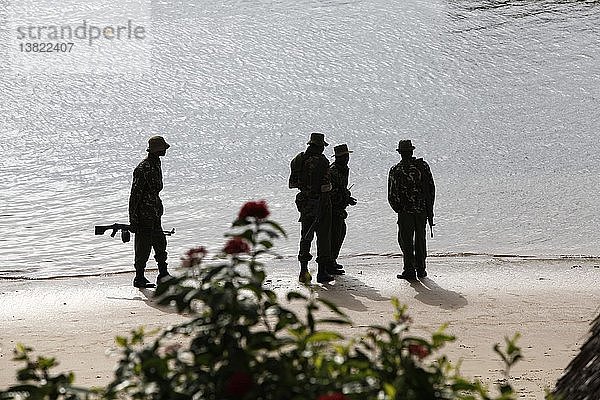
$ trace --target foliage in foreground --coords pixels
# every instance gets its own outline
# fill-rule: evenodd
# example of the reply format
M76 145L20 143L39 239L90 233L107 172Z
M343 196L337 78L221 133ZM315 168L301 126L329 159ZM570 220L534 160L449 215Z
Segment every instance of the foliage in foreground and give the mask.
M186 273L159 286L154 294L161 305L174 305L177 310L190 316L188 321L166 330L149 344L143 345L147 336L142 328L131 333L131 337L117 337L122 353L112 382L105 388L87 390L73 386L73 373L52 375L49 370L57 365L55 359L39 357L34 361L30 349L20 345L16 350L16 358L27 365L17 373L18 384L0 393L0 399L167 399L172 400L197 399L216 400L239 399L274 400L420 400L435 399L502 400L515 399L516 395L507 380L498 385L497 395L493 395L479 382L464 378L446 356L438 354L445 344L454 340L442 327L427 339L409 335L411 321L404 307L394 298L394 319L386 326L372 326L362 338L345 339L334 327L350 325L351 320L333 304L316 296L293 292L287 293L287 300L304 304L304 315L300 315L282 305L274 292L265 288L265 274L261 256L272 251L273 239L286 235L284 230L274 222L267 219L269 212L264 202L249 202L244 205L232 227L235 232L225 235L228 239L216 262L206 263L207 251L202 247L191 249L183 261ZM506 373L521 356L516 337L506 340L506 349L494 348L504 361Z

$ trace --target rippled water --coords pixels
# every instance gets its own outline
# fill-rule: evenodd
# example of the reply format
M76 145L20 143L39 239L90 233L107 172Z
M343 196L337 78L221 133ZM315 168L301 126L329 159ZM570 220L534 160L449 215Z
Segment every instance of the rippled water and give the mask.
M168 243L172 263L191 245L204 244L216 249L242 201L264 197L291 237L277 245L283 256L295 256L299 229L293 191L287 189L289 159L302 150L311 131L324 131L330 144L348 143L353 152L350 181L359 204L350 210L348 235L343 254L398 252L395 218L386 201L387 172L399 157L394 150L398 140L411 137L417 148L415 153L429 161L438 188L436 237L428 242L432 254L465 252L545 255L600 255L599 205L600 157L598 104L600 96L600 1L365 1L307 0L293 3L280 1L152 2L152 74L147 76L17 74L4 62L0 68L0 276L42 277L132 270L133 250L118 240L93 235L93 225L127 221L127 204L132 170L145 155L145 143L150 134L163 134L172 146L164 160L164 228L177 227L177 233ZM0 4L0 23L7 14Z

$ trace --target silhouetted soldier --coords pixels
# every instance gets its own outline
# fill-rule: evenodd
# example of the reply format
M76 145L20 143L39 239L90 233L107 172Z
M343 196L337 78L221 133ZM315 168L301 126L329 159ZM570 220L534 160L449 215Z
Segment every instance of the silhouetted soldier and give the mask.
M129 201L129 218L131 229L135 234L134 246L135 250L135 258L134 265L136 274L132 285L139 288L155 287L144 275L146 264L153 248L155 253L154 257L158 265L159 273L157 279L157 284L170 276L167 270L167 254L166 249L167 241L160 221L163 214L163 206L159 194L163 187L163 182L160 157L165 155L167 149L171 146L160 136L154 136L149 139L148 156L134 169L132 186Z
M317 282L326 283L333 280L332 273L336 273L331 256L331 206L330 195L331 185L329 175L329 162L323 154L324 148L329 145L324 141L324 135L320 133L312 133L306 151L298 154L291 162L291 172L289 187L300 189L295 202L300 213L301 235L298 258L300 265L300 271L299 280L304 283L310 283L311 277L308 268L308 263L312 258L310 250L315 231L317 236L317 260L318 267Z
M398 215L398 242L403 253L404 271L396 277L403 279L413 279L427 276L425 263L426 255L426 221L433 227L433 207L435 196L435 187L433 177L429 166L422 158L416 159L413 155L414 146L410 140L401 140L397 149L401 156L401 162L390 169L388 181L388 200L390 205Z
M349 171L348 164L351 152L346 144L342 144L334 147L334 153L335 160L330 167L330 178L332 186L331 197L332 207L331 244L332 258L337 269L343 272L343 266L336 262L346 235L346 219L348 215L346 210L347 206L356 204L356 199L352 197L348 185Z

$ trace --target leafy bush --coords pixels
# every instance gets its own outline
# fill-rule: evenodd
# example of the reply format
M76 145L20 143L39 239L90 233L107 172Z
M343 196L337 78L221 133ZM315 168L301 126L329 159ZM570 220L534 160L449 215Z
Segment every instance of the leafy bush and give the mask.
M283 305L273 291L265 288L265 274L261 256L272 252L273 240L286 234L278 224L268 219L269 212L264 202L249 202L242 207L222 250L212 262L206 262L208 252L202 247L190 249L182 262L186 272L160 285L154 293L160 304L176 306L177 310L190 316L189 321L163 331L150 345L142 345L147 334L141 329L132 332L131 337L117 337L122 353L113 381L101 391L95 392L74 388L72 374L51 376L48 370L56 364L52 359L31 360L28 348L20 347L16 356L28 365L16 375L20 384L0 393L0 399L77 399L92 398L115 399L187 399L224 400L231 399L292 400L483 399L509 400L516 397L509 383L499 384L499 394L493 398L481 383L464 378L444 355L436 355L443 346L454 339L441 328L428 339L409 335L411 320L397 299L393 299L394 315L388 326L372 326L364 337L345 339L334 327L351 324L349 318L335 305L311 293L307 296L297 292L287 293L287 301L304 303L304 314L300 315ZM504 360L507 371L521 356L515 338L507 341L507 351L495 348Z

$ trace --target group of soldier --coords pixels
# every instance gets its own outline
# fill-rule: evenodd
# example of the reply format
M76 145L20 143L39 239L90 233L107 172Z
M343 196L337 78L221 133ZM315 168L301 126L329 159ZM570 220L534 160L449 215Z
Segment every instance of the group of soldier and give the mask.
M344 267L337 262L346 234L347 207L357 203L348 187L350 151L345 143L334 147L334 160L331 164L323 153L328 144L323 133L311 133L306 150L296 155L292 161L289 188L299 189L295 202L300 215L301 231L298 258L300 265L299 281L308 285L312 279L308 266L312 258L311 249L313 239L316 235L317 258L317 283L331 283L335 276L345 274ZM433 208L435 196L435 186L430 168L424 160L413 156L414 147L410 140L400 140L397 150L401 156L401 161L390 169L388 180L388 202L398 216L398 241L403 254L403 272L396 277L409 280L426 277L426 222L433 226ZM138 288L150 288L155 286L144 274L147 261L153 248L159 271L157 284L170 277L167 267L166 239L161 222L163 207L159 194L163 187L160 157L165 155L170 146L162 136L152 136L148 142L148 156L135 168L129 203L130 230L135 233L135 255L134 259L135 277L132 285Z
M323 153L328 144L322 133L312 133L306 151L300 153L292 160L289 187L299 189L295 202L300 214L301 234L298 257L300 264L299 280L304 283L309 283L311 279L307 263L313 258L310 253L311 245L315 232L317 237L317 283L328 283L334 280L334 276L344 274L344 268L337 261L346 232L347 207L357 203L348 186L349 169L348 164L351 151L345 143L334 147L334 162L330 165ZM388 202L398 216L398 241L403 254L404 268L397 278L411 280L426 277L426 221L433 227L433 207L435 196L435 186L431 171L427 163L422 159L417 159L412 155L415 148L410 140L400 140L397 150L401 156L401 161L391 168L388 179Z
M335 161L330 165L328 160L323 153L327 144L322 133L312 133L306 151L300 153L291 161L291 172L289 182L289 188L296 188L300 190L296 196L295 203L300 213L301 233L298 258L300 265L299 280L304 283L309 283L312 279L307 265L312 258L310 251L315 232L317 239L317 256L316 260L318 267L317 282L324 283L332 281L334 275L340 275L345 273L343 267L336 261L346 234L346 225L345 220L347 216L346 207L356 204L356 199L352 197L348 185L349 168L348 164L351 151L343 144L335 147Z

